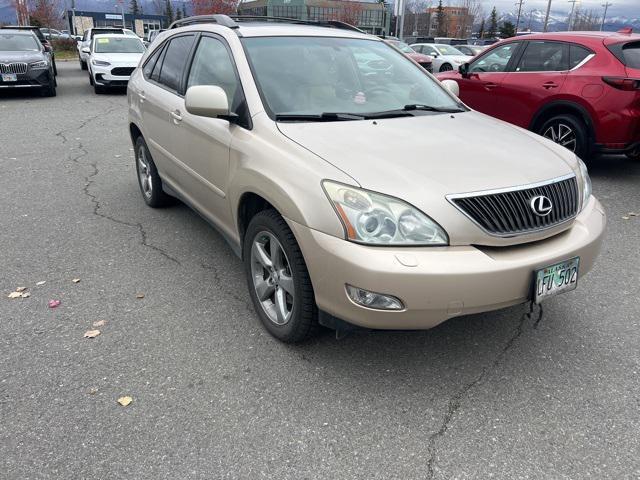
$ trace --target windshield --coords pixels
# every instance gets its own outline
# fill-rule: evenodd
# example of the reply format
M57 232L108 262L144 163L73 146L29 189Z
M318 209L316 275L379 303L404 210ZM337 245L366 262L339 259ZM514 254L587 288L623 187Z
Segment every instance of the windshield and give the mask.
M443 55L465 55L457 49L449 45L443 44L438 44L436 46L439 52Z
M139 39L126 36L119 37L101 38L96 38L94 49L95 53L144 53L144 46Z
M408 44L395 40L388 40L387 42L397 48L404 53L416 53Z
M2 33L0 36L0 51L39 51L41 47L39 42L33 35Z
M408 105L420 105L446 109L462 110L461 106L434 80L410 60L383 42L374 40L327 37L258 37L242 39L265 105L272 118L284 114L318 115L329 112L360 114L398 110Z

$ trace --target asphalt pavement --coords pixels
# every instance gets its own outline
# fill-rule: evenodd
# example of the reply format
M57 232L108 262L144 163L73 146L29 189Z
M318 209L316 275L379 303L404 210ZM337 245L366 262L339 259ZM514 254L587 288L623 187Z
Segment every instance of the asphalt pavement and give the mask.
M619 156L590 159L594 191L606 208L609 222L603 250L594 270L579 281L578 290L546 301L543 312L523 306L451 320L427 332L358 332L338 341L329 331L307 344L291 346L278 343L261 328L249 300L241 262L214 230L182 204L158 211L146 207L139 194L127 124L126 95L122 92L96 96L77 62L61 63L57 98L0 93L0 479L488 479L640 479L640 218L627 213L640 211L640 163ZM6 296L22 285L31 296L12 300ZM133 399L125 408L116 401L125 395ZM84 338L85 331L99 329L97 338ZM58 308L48 308L48 300L62 300Z

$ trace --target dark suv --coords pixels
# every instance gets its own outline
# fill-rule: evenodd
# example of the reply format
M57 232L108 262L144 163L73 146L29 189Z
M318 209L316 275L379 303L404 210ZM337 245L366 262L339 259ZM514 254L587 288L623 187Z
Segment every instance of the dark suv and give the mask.
M508 39L493 46L456 71L439 74L438 79L453 79L459 84L460 98L472 108L540 134L568 148L581 157L587 157L591 152L624 153L633 158L640 158L640 36L628 29L618 32L572 32L536 34Z
M43 47L36 36L30 31L22 31L14 29L0 29L0 89L29 88L39 89L44 96L56 96L56 83L51 56Z
M30 31L34 33L46 51L50 54L53 67L54 75L57 75L57 67L55 61L55 53L53 48L51 44L42 32L39 27L35 26L5 26L1 29L8 29Z

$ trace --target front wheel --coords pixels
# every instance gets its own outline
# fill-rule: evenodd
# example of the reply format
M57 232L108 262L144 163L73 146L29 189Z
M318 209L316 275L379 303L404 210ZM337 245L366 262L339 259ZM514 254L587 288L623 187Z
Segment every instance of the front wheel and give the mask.
M244 238L243 255L250 295L259 318L269 333L283 342L292 343L303 341L314 335L318 331L317 310L313 289L307 268L302 253L294 236L284 219L274 210L266 210L258 213L251 219Z
M87 70L88 68L87 62L81 60L81 59L79 60L80 64L81 70Z
M441 72L452 71L453 69L452 65L448 63L444 63L440 68L439 71Z
M563 114L552 117L541 125L537 133L549 139L573 152L580 158L584 159L589 152L588 137L587 129L583 121L573 115L567 114Z
M629 159L634 160L640 160L640 146L638 147L637 147L633 150L629 152L626 153L626 155Z

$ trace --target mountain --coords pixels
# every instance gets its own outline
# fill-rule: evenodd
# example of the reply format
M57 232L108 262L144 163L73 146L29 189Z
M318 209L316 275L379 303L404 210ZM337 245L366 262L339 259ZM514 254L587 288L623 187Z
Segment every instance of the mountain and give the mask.
M533 10L521 13L519 31L528 30L540 32L543 31L546 11L540 10ZM632 27L636 32L640 32L640 18L633 18L625 16L618 16L614 17L607 17L604 30L609 31L616 31L626 27ZM548 31L566 31L569 11L564 12L560 11L551 11L549 16L548 27ZM517 17L517 12L502 13L499 18L499 22L509 21L515 24Z

